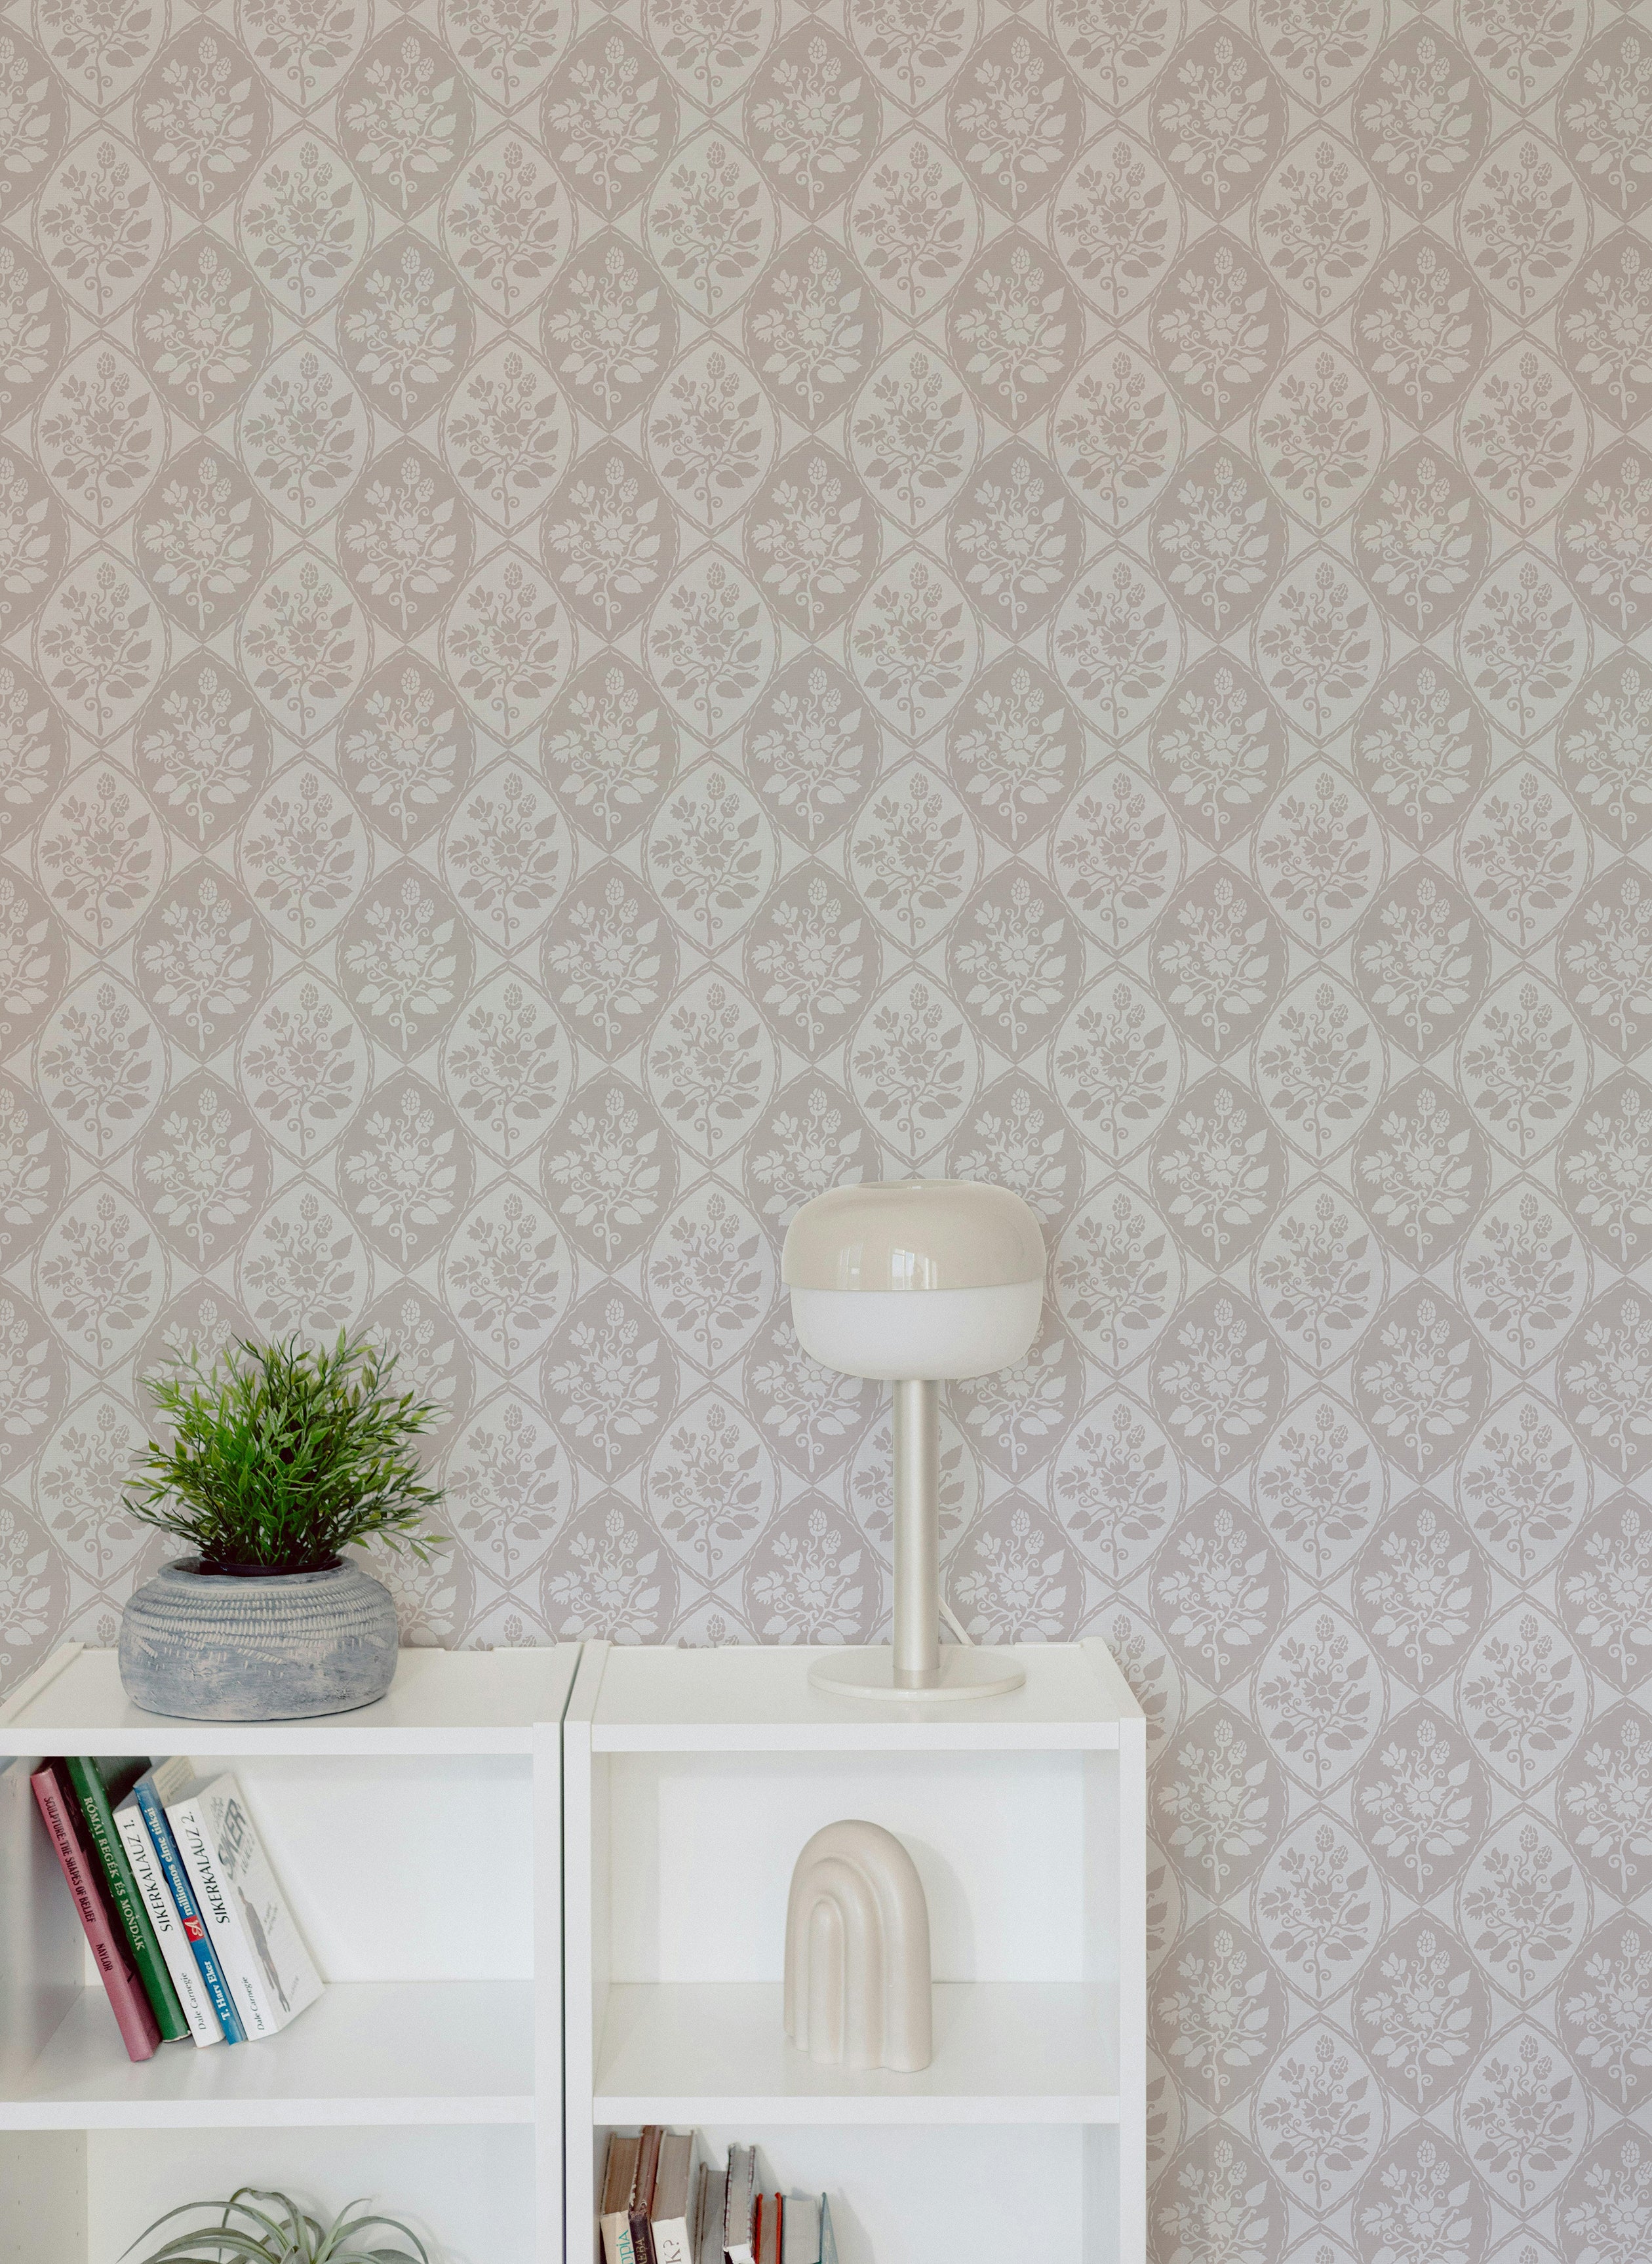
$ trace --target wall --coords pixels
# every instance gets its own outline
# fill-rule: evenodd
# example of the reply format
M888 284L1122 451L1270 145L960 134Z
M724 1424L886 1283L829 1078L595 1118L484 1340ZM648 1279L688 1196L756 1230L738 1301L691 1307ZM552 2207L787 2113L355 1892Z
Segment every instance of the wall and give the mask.
M1156 2251L1190 2264L1646 2254L1652 2203L1629 2134L1652 2085L1652 1740L1645 1740L1652 1539L1634 1495L1651 1454L1652 949L1642 843L1652 809L1652 461L1635 437L1652 403L1652 32L1604 0L1242 1L713 0L426 4L17 0L0 16L0 1684L67 1636L107 1644L129 1586L164 1553L118 1506L144 1420L134 1382L169 1349L241 1330L379 1331L441 1404L451 1549L393 1578L414 1642L862 1640L888 1610L888 1426L877 1400L801 1361L776 1282L779 1236L804 1195L852 1174L979 1173L1022 1189L1048 1226L1048 1325L1022 1368L952 1394L946 1457L949 1596L980 1639L1109 1637L1154 1721Z

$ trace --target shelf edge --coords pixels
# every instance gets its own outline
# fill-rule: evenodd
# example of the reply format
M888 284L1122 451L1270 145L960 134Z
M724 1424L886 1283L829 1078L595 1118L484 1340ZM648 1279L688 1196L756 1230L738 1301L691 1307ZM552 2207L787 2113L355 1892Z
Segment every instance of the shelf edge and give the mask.
M1063 2124L1086 2126L1116 2124L1121 2120L1121 2101L1114 2094L943 2094L889 2099L855 2096L746 2095L596 2095L591 2121L598 2127L651 2122L719 2127L731 2124L810 2126Z
M1118 1724L1106 1723L1040 1725L888 1724L636 1724L592 1723L592 1752L625 1753L725 1752L870 1753L901 1752L988 1754L997 1752L1105 1752L1119 1750Z
M209 2101L163 2101L130 2103L88 2101L0 2101L0 2131L192 2130L329 2127L349 2128L531 2124L536 2120L536 2102L533 2093L453 2098L272 2098Z

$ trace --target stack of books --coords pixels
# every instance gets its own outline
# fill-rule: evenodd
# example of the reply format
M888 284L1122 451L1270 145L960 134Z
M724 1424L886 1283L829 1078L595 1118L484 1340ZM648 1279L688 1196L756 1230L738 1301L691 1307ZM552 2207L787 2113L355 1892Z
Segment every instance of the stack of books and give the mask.
M163 2042L192 2039L197 2047L253 2041L274 2035L320 1995L323 1986L283 1898L235 1775L226 1773L199 1780L189 1760L73 1757L45 1760L31 1779L35 1799L76 1908L127 2053L134 2062L150 2058Z
M755 2147L730 2145L725 2168L720 2171L706 2158L697 2134L674 2134L649 2125L638 2135L611 2133L602 2181L599 2216L604 2264L838 2264L827 2195L761 2191Z

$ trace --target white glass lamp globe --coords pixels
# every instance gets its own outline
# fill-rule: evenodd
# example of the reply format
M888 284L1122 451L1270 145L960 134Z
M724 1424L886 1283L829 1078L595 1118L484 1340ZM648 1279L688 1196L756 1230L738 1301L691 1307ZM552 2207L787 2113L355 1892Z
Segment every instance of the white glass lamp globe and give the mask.
M803 1206L787 1231L781 1266L799 1339L808 1354L835 1371L877 1380L958 1380L995 1372L1024 1358L1038 1332L1046 1254L1036 1217L1022 1199L1004 1188L969 1182L913 1179L834 1189Z
M834 1189L802 1207L787 1231L781 1264L799 1340L808 1355L833 1371L893 1383L894 1642L887 1648L834 1652L811 1668L811 1681L837 1694L902 1701L998 1697L1021 1687L1025 1673L998 1650L939 1645L938 1382L990 1374L1023 1360L1039 1332L1046 1259L1041 1230L1029 1206L1009 1190L977 1183L912 1179Z

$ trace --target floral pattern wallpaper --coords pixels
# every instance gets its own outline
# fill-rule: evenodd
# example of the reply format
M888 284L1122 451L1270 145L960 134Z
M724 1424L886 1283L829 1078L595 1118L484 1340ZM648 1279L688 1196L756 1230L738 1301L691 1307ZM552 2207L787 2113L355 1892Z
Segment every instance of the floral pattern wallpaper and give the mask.
M373 1331L438 1404L451 1542L430 1569L386 1563L411 1643L860 1641L888 1615L890 1435L880 1398L801 1357L777 1277L780 1237L801 1201L856 1176L982 1175L1022 1191L1048 1231L1047 1325L1023 1366L951 1393L943 1439L947 1594L977 1640L1107 1637L1152 1723L1152 2244L1161 2264L1638 2264L1652 2248L1652 17L1602 0L10 0L0 42L0 1687L68 1636L109 1644L121 1599L164 1552L120 1507L155 1363L235 1332Z

